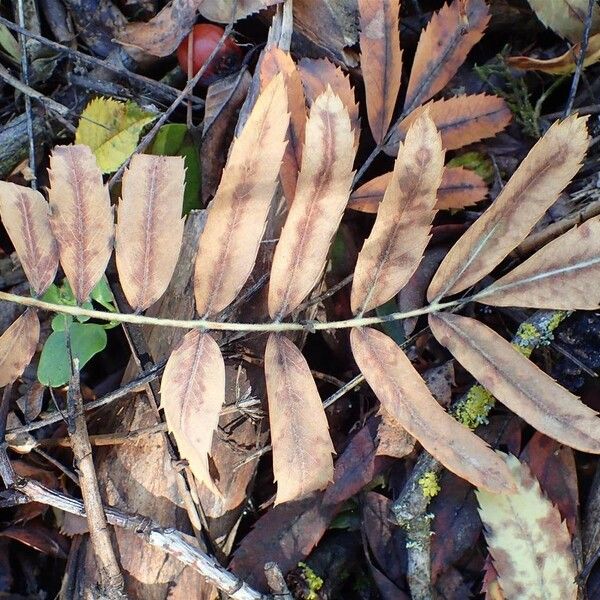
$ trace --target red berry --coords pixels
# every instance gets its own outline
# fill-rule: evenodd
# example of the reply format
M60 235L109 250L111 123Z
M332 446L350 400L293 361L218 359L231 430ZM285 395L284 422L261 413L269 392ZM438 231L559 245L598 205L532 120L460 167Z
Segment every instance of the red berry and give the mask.
M190 34L181 43L177 50L177 56L179 64L184 72L188 72L188 47L189 39L193 36L193 76L201 69L219 42L224 32L222 27L212 24L196 24ZM198 82L203 85L208 85L223 75L230 73L240 66L244 54L233 38L229 36L225 40L217 54Z

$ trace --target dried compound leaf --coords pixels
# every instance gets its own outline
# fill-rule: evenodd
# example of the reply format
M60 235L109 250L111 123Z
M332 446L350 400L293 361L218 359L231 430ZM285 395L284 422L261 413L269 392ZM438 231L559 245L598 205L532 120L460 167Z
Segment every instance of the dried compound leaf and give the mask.
M518 598L522 600L536 600L541 598L573 600L577 597L576 570L570 537L566 525L562 520L558 510L543 493L537 480L532 475L528 466L522 463L514 456L497 453L504 458L517 485L517 493L510 495L500 495L478 490L476 494L480 507L479 511L485 530L485 536L494 566L498 574L498 581L506 598Z
M443 261L428 290L428 300L460 292L478 281L496 266L521 242L578 171L589 143L586 126L586 119L573 116L559 123L555 123L541 139L537 142L493 203L456 243Z
M410 76L404 107L405 114L410 112L439 92L450 80L464 61L470 50L481 38L490 18L488 8L484 0L454 0L450 5L446 4L432 16L431 20L420 36Z
M35 294L42 295L53 282L58 266L58 248L50 226L50 207L40 192L25 187L5 182L0 182L0 216L14 246L24 271Z
M50 158L50 168L49 173L50 187L48 191L50 206L52 211L51 226L58 245L61 264L78 304L84 302L104 273L112 251L114 223L112 210L108 191L102 180L102 176L91 150L86 145L56 146Z
M0 337L0 388L13 382L22 374L34 355L40 335L40 325L35 309L29 307Z
M362 373L381 403L383 410L388 413L412 435L417 438L424 448L453 472L476 485L497 493L511 493L514 488L510 474L502 460L476 435L449 415L432 396L427 387L406 356L393 340L382 333L370 328L351 330L351 344L354 357Z
M542 433L571 447L586 452L600 454L600 420L595 412L557 383L494 331L476 320L452 314L439 313L429 317L429 324L434 335L477 380L502 403Z
M278 175L285 147L285 136L288 126L287 102L283 76L278 74L260 95L239 137L235 139L216 194L210 206L207 221L200 239L196 263L194 285L197 311L201 315L213 315L224 309L234 300L248 278L255 262L269 209L276 188Z
M146 155L135 155L123 177L122 196L118 207L115 246L117 268L124 293L131 307L137 311L145 310L160 298L166 289L172 277L179 254L183 237L184 221L181 217L183 204L185 172L183 158Z
M210 474L208 456L211 450L213 434L218 424L220 411L225 399L225 365L218 345L208 333L192 330L186 334L180 344L173 352L167 362L161 384L161 405L164 410L168 428L174 435L181 457L187 460L195 477L216 493L220 493Z
M596 217L569 231L546 245L529 259L480 293L478 301L495 306L514 306L540 308L596 310L600 304L600 218Z
M589 5L589 0L528 0L529 4L543 24L574 43L582 41ZM600 9L595 3L592 10L592 33L597 33L600 29Z
M399 90L402 70L402 54L399 41L399 0L359 0L360 26L361 67L365 88L367 109L370 128L374 139L377 144L381 143L387 133L393 114Z
M441 139L432 120L425 114L415 121L408 132L395 164L394 171L378 211L376 220L371 233L359 254L351 294L352 311L363 313L383 304L397 293L410 278L418 266L428 241L431 224L435 215L436 194L442 175L444 160Z
M279 239L273 258L268 300L269 313L272 318L280 318L290 313L300 304L316 284L324 269L330 243L337 229L348 201L353 174L352 169L355 154L354 137L347 110L340 99L329 87L312 105L306 128L306 142L295 197Z
M271 334L268 339L265 355L265 374L267 387L271 436L273 451L273 467L277 488L276 504L301 498L314 491L325 488L333 478L333 463L332 454L334 450L329 434L327 421L323 406L310 370L303 355L290 340L279 334Z

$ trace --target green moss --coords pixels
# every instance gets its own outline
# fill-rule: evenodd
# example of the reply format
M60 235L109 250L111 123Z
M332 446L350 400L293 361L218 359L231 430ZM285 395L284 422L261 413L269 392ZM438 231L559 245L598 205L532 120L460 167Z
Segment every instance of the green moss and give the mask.
M469 391L464 401L460 402L454 410L454 414L459 421L471 429L475 429L479 425L488 423L488 415L495 402L493 395L481 385L473 385Z
M308 591L304 597L307 600L318 600L318 591L323 587L323 579L316 574L305 562L299 562L298 566L301 570L308 587Z
M418 481L418 483L421 488L422 492L425 497L430 499L436 496L440 492L441 488L436 473L432 471L427 471Z

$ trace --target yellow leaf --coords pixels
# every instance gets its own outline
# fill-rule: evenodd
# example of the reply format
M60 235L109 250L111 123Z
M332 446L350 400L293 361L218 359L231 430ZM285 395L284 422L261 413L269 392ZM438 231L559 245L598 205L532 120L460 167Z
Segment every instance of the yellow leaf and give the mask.
M115 171L126 161L136 148L141 131L144 127L155 119L156 115L143 110L133 102L120 102L115 100L103 98L96 98L91 101L82 112L76 134L75 140L77 144L84 144L91 148L103 173L110 173Z

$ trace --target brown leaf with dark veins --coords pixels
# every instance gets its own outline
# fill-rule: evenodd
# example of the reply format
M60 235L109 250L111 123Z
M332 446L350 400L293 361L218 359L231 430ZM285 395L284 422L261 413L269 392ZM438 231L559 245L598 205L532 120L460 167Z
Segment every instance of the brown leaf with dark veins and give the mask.
M490 18L488 7L484 0L454 0L450 5L446 4L432 16L431 20L420 36L412 68L404 105L404 114L409 113L444 88L463 63L471 49L481 38Z
M21 186L6 182L0 182L0 214L2 222L10 237L20 262L32 288L37 296L42 295L53 282L58 266L58 248L50 226L50 206L40 192Z
M78 304L83 303L104 273L112 251L114 226L113 212L107 187L103 184L102 175L91 149L83 144L70 146L56 146L51 154L49 175L50 185L48 193L51 210L51 226L58 245L61 264Z
M385 412L389 413L412 435L417 438L424 448L451 471L475 485L499 493L511 493L515 488L506 466L484 441L448 414L433 397L427 387L406 356L393 340L382 333L370 328L358 328L351 331L351 345L356 362L381 404Z
M596 413L555 381L519 352L507 341L485 325L474 319L453 314L439 313L429 317L429 324L434 335L476 379L502 403L539 431L573 448L586 452L600 454L600 421Z
M267 216L275 191L282 158L285 150L285 136L288 126L287 100L283 76L278 74L260 95L239 137L235 139L216 194L210 205L208 218L200 239L196 261L194 285L197 312L202 316L213 315L224 309L236 298L249 276L254 265L265 226Z
M376 143L380 144L386 135L392 119L400 86L402 70L402 53L399 40L399 0L359 0L360 26L361 70L365 86L367 110L371 132Z
M269 417L273 454L273 471L277 486L276 504L299 499L314 491L325 488L333 478L333 445L330 438L327 420L319 394L306 360L299 349L283 335L271 334L268 339L265 355L265 374L269 407Z
M145 310L160 298L166 289L174 272L182 242L184 222L181 216L183 204L185 177L184 160L180 157L155 156L138 154L132 157L130 165L123 175L121 199L118 206L115 244L116 262L122 288L131 307L137 311Z
M563 121L553 124L547 132L534 146L493 203L463 235L452 248L440 266L429 287L428 296L429 301L462 291L478 281L500 263L525 237L579 170L589 143L586 125L587 118L572 116Z
M342 218L349 197L353 173L352 168L355 155L354 137L347 110L338 96L330 88L316 99L312 106L306 128L306 141L295 196L275 250L271 272L268 301L271 318L280 318L287 315L299 306L317 283L323 272L330 244Z
M218 345L211 335L195 329L187 333L179 345L172 353L167 362L161 384L161 406L164 410L168 429L173 433L181 457L187 460L194 476L217 494L220 494L210 474L208 456L211 450L213 434L218 425L220 412L225 398L225 368L223 359Z
M376 220L370 235L365 242L359 254L354 274L351 297L352 312L361 314L383 304L397 293L411 277L418 265L429 240L431 224L435 215L436 193L442 177L444 158L440 137L432 120L425 114L412 124L397 158L392 176L378 211Z
M40 328L38 317L35 309L29 307L0 337L0 387L3 387L15 381L23 372L33 357L39 340Z

